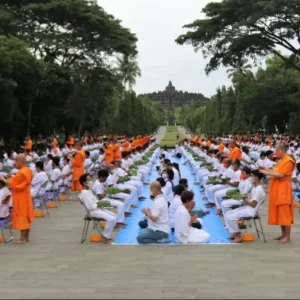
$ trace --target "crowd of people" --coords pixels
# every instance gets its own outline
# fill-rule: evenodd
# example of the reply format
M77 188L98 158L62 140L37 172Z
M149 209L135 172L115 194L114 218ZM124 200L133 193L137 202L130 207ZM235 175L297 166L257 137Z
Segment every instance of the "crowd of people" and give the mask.
M137 201L144 201L148 196L143 194L143 186L150 184L150 197L153 201L150 208L143 208L144 217L138 224L142 228L137 237L138 243L143 244L170 242L169 235L172 230L177 242L185 244L192 243L207 243L211 234L203 229L203 219L215 206L217 215L224 217L224 225L228 230L233 243L242 242L242 236L237 222L242 218L256 216L268 195L269 201L269 225L281 225L281 234L276 239L281 243L289 242L294 217L293 210L293 189L298 190L298 180L300 150L298 146L299 137L274 136L231 136L219 138L203 138L195 136L178 144L174 151L170 152L165 148L159 149L151 135L132 138L122 137L85 137L80 141L70 137L61 148L55 136L47 141L47 147L42 154L35 151L33 143L28 135L21 150L17 152L12 149L4 149L0 157L0 219L5 219L12 215L12 228L21 231L20 238L13 243L22 244L29 242L29 235L34 215L34 208L41 204L36 199L50 191L64 192L70 188L81 201L88 213L94 218L106 220L106 224L102 234L104 244L111 244L114 227L120 229L126 227L125 218L130 217L132 208L137 208ZM173 157L181 158L181 163L190 165L196 178L194 184L200 186L198 193L203 193L203 199L208 210L195 210L194 192L189 189L190 184L186 178L181 178L179 161ZM156 167L157 179L153 182L148 182L153 166L159 162Z

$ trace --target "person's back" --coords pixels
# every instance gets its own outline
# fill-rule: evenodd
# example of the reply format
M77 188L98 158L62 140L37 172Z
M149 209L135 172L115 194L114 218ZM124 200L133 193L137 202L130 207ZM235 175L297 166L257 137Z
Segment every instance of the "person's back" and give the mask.
M158 221L154 222L150 219L148 221L148 228L156 231L157 230L162 231L168 234L169 234L170 230L168 222L169 221L168 216L168 205L163 195L158 195L154 200L151 207L151 212L158 217Z

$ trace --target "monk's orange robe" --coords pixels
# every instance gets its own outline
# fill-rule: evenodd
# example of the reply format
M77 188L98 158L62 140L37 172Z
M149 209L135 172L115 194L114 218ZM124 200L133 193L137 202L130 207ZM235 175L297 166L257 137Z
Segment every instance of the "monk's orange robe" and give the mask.
M58 142L56 138L54 138L51 144L53 148L56 148L58 144Z
M12 191L13 211L12 216L12 225L13 229L20 230L25 230L30 229L34 216L33 206L30 187L33 178L33 174L30 168L24 167L19 170L19 172L8 181L10 187Z
M72 191L81 191L82 189L82 187L79 181L80 176L84 174L85 172L84 166L84 162L86 157L85 153L83 150L79 150L75 155L73 159L72 160L73 169L72 182Z
M220 143L217 148L219 152L223 152L225 147L224 146L222 143Z
M207 140L209 141L206 141L206 145L210 150L211 146L211 141Z
M130 142L129 141L125 141L123 145L123 151L125 152L129 152L130 150Z
M75 141L73 137L69 137L67 143L68 144L74 146L75 145Z
M228 156L231 160L235 160L236 159L241 160L242 158L242 154L241 150L237 147L234 147L230 152Z
M120 148L120 144L118 143L116 143L113 147L113 154L115 162L117 160L122 160L122 156Z
M32 141L30 138L28 141L27 139L26 145L24 147L25 150L31 150L32 148Z
M109 144L106 149L105 152L105 163L108 164L112 163L113 159L114 161L113 149L113 145L111 144Z
M200 147L202 144L202 140L203 139L199 138L198 137L197 142L199 145Z
M136 139L135 141L134 139L131 145L131 148L132 150L136 149L137 145Z
M292 174L295 167L295 161L288 155L281 159L273 170L284 175L285 176L281 179L272 178L270 181L269 192L269 209L268 224L271 225L292 226L291 225L294 221L294 207L293 203L292 180Z

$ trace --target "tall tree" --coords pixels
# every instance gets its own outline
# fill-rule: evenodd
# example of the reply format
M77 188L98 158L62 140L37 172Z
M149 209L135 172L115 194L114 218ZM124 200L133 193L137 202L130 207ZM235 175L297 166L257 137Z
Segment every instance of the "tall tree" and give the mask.
M117 58L118 70L119 73L122 79L124 88L126 90L132 90L133 87L136 82L136 78L142 75L136 59L135 57L127 55L123 55L123 56Z
M300 5L299 0L270 0L266 1L258 0L224 0L220 2L213 2L206 5L202 11L205 17L183 26L191 31L178 37L176 41L179 44L190 44L196 48L196 50L201 49L204 57L210 57L210 60L206 67L206 73L216 70L221 65L227 67L235 63L236 57L243 58L248 56L254 59L271 54L275 54L279 56L287 63L300 70L298 64L300 49ZM287 50L290 55L287 57L283 56L278 50L278 46L282 47Z

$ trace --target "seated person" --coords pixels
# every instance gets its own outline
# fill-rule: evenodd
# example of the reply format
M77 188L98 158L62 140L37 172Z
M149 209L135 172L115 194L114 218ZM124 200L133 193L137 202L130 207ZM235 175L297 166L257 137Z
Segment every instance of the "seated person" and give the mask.
M168 206L167 202L162 193L160 183L155 181L155 182L151 183L150 188L150 194L153 198L153 203L151 208L146 208L142 209L142 211L148 219L148 227L139 232L137 239L138 243L143 244L159 243L168 240L169 232L170 232L168 214Z
M201 229L192 228L191 224L197 221L201 222L197 215L191 217L189 212L190 212L195 205L193 199L194 193L190 191L184 191L181 197L182 204L176 209L174 224L175 222L175 237L176 241L183 244L196 243L205 243L209 240L210 236L207 232Z
M9 208L12 207L11 193L4 182L2 181L0 181L0 220L7 218L9 215Z
M60 158L58 157L53 157L52 162L52 167L53 169L50 176L49 182L46 189L47 191L52 190L58 190L59 188L59 182L61 175L62 174L59 166L60 164Z
M182 205L181 196L181 194L185 191L185 187L182 185L176 185L173 190L174 196L172 201L169 207L169 222L171 230L174 231L175 223L174 225L175 214L177 210L178 207Z
M86 208L89 212L92 217L106 220L106 225L103 232L103 239L105 244L111 244L112 242L111 236L114 228L116 224L116 215L112 212L102 208L98 208L97 203L99 201L91 190L93 183L89 174L84 174L80 177L79 181L82 186L82 190L79 195L81 198Z
M31 183L31 192L32 198L34 198L38 196L37 193L39 193L41 195L45 194L45 191L41 191L41 185L48 180L48 178L46 173L44 170L44 165L42 161L36 161L35 164L36 174L35 174Z
M109 199L107 194L105 191L104 183L105 183L109 175L109 173L105 170L100 171L98 173L98 180L95 181L93 185L92 190L95 194L98 197L99 201L109 201L109 202L111 206L116 208L117 212L117 215L116 219L117 223L117 228L124 228L125 226L124 222L125 218L125 213L124 209L125 207L123 202L119 200L113 199Z
M224 216L226 224L232 239L233 239L232 243L237 243L241 242L242 237L238 227L237 221L241 218L246 217L254 217L257 213L264 200L266 195L260 182L264 175L257 170L252 170L251 175L252 181L254 186L251 191L251 197L249 198L245 197L243 201L244 205L240 207L233 210L228 211Z
M249 168L245 166L245 167L242 168L241 177L241 181L239 182L238 189L237 193L244 195L247 195L251 190L253 186L252 181L250 168ZM239 200L228 199L221 201L221 205L222 213L224 216L226 212L230 210L231 207L236 206L240 206L244 203L243 202Z

